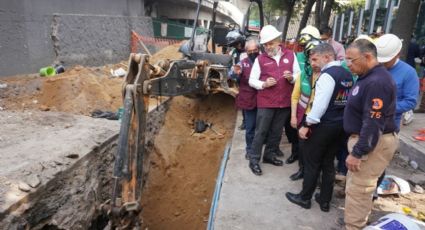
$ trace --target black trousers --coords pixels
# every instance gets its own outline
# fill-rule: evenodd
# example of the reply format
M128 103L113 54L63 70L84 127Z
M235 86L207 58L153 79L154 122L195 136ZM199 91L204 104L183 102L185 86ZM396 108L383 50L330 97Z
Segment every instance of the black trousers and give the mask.
M335 177L335 172L334 159L339 150L341 139L344 135L343 127L342 123L336 123L334 124L320 124L312 129L312 134L307 140L303 140L299 143L303 146L301 148L304 165L304 177L302 190L300 194L304 200L310 200L312 197L315 190L320 172L322 172L320 198L321 202L330 202L332 196Z
M299 147L298 142L299 144L298 130L290 126L290 116L289 118L285 124L285 133L287 137L289 143L291 143L291 155L298 157L299 157Z
M257 113L256 126L254 139L252 145L252 150L250 154L250 163L256 163L260 162L263 143L267 144L264 151L264 157L269 159L275 156L275 154L278 150L285 123L290 115L290 108L258 108Z

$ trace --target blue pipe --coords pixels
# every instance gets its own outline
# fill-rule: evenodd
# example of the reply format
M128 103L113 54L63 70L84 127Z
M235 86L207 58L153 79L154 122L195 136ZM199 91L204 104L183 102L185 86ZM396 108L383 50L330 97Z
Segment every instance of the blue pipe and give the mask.
M218 175L216 182L215 190L214 192L211 206L210 211L208 223L207 230L214 230L214 222L216 211L217 206L220 195L222 184L223 179L225 170L229 156L231 146L231 142L229 142L226 146L223 157Z

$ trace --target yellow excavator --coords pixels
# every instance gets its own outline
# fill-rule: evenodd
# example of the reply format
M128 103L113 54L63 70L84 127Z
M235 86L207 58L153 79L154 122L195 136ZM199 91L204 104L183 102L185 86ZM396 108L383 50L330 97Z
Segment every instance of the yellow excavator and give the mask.
M122 91L124 108L118 142L118 149L115 159L113 174L113 190L111 198L101 207L109 215L109 229L140 229L141 225L139 214L142 209L141 205L144 173L143 169L145 152L145 140L146 118L148 111L148 104L150 95L163 96L177 96L182 95L195 97L220 92L235 96L238 92L237 82L228 78L228 73L232 63L232 57L228 55L215 53L215 44L225 46L225 40L223 36L231 29L215 25L215 16L217 11L218 1L214 1L212 17L212 29L207 40L212 37L213 52L193 52L196 23L194 23L191 39L180 48L185 58L178 60L163 60L151 65L148 55L132 53L129 58L128 71L124 81ZM250 31L248 26L249 18L249 11L254 3L258 5L261 28L263 24L263 9L261 0L251 0L251 4L246 15L241 32L248 36L259 31ZM195 21L197 23L202 1L198 0L198 4Z

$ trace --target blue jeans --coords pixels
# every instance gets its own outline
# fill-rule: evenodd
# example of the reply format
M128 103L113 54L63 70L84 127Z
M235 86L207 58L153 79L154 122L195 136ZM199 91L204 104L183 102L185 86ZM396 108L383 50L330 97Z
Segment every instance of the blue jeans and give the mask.
M246 151L249 155L251 151L251 146L255 135L256 121L257 109L255 108L251 110L244 110L242 111L244 115L245 119L244 118L245 128L245 133L246 147Z

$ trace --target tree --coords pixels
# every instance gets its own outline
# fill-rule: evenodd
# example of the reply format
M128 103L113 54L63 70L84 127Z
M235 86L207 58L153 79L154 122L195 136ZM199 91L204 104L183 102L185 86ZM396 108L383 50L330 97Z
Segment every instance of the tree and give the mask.
M297 35L299 35L301 31L307 24L308 19L309 17L314 4L317 1L315 0L307 0L306 4L304 8L304 12L301 20L300 23Z
M287 33L289 26L290 21L294 11L294 7L296 2L296 0L291 0L289 1L288 2L288 9L286 18L283 30L282 36L283 40L286 40Z
M281 20L285 20L284 25L282 31L282 39L285 40L290 20L293 14L294 10L295 3L300 0L265 0L264 3L265 7L265 11L273 11L274 15L279 15ZM285 16L284 15L283 17L284 13L286 13Z
M315 26L316 28L320 28L321 18L322 15L323 3L326 1L322 0L316 0L315 17Z
M324 28L322 27L327 26L329 25L329 21L332 10L335 4L335 0L326 0L326 3L324 8L324 10L322 6L323 12L321 14L321 20L319 24L319 28Z
M403 46L401 52L401 58L405 58L407 51L416 22L420 4L422 0L402 0L397 13L395 22L392 29L392 33L396 34L400 39L403 39Z

